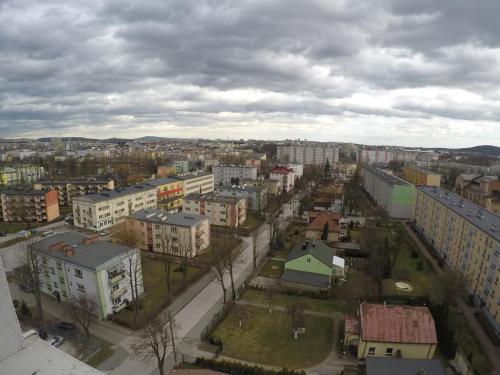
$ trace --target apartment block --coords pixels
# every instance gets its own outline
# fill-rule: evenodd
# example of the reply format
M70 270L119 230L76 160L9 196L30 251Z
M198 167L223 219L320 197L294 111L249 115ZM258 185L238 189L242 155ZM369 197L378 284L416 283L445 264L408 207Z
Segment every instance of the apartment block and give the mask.
M270 179L277 180L281 180L283 189L283 192L289 192L294 189L295 177L293 170L287 167L281 166L277 166L270 171Z
M244 179L240 180L240 184L248 186L260 187L265 188L268 194L273 195L280 195L283 190L283 184L281 179L266 179L260 178L255 180L248 179Z
M418 186L417 190L415 214L415 223L417 228L430 244L434 247L441 258L451 267L464 275L470 292L474 295L475 302L490 320L496 329L496 333L500 334L500 307L498 303L500 296L500 288L499 284L500 272L499 262L500 254L500 220L499 216L470 201L439 187Z
M127 229L132 230L139 235L139 246L142 250L158 252L165 252L165 247L168 247L167 253L190 258L194 257L205 251L210 245L210 225L207 217L183 212L171 213L158 209L145 209L136 212L127 218Z
M28 183L32 183L41 178L42 178L45 173L45 171L43 167L31 165L19 165L12 167L8 166L0 167L0 186L6 186L20 185Z
M257 179L257 167L253 166L224 165L220 166L213 166L212 170L214 174L215 181L215 185L236 185L240 184L240 181L244 179Z
M247 202L247 208L251 210L261 212L267 205L267 190L263 187L247 185L243 184L244 185L234 186L225 185L216 187L215 192L223 196L230 197L244 198Z
M206 194L192 194L185 197L183 212L200 215L208 217L211 225L214 225L233 228L238 227L246 221L246 216L247 204L244 198L225 197L213 192Z
M435 186L440 187L441 175L424 169L413 166L405 166L402 168L404 179L414 185Z
M0 190L0 222L27 222L40 223L49 222L58 218L59 212L58 195L56 190L40 190L8 189Z
M292 163L288 163L284 166L290 169L294 173L294 177L297 181L297 179L301 179L303 176L304 167L302 164Z
M489 176L477 174L460 174L457 178L455 184L455 191L463 197L497 214L500 214L500 177L494 176Z
M328 159L329 164L339 161L339 147L335 145L307 143L303 143L299 144L283 145L277 147L277 159L280 161L300 164L315 165L325 165Z
M34 189L40 190L41 189L56 190L58 194L59 206L71 206L73 197L80 196L91 193L96 193L105 190L113 190L115 187L113 180L68 180L64 181L39 181L34 184Z
M414 214L415 201L416 193L415 186L401 179L378 168L368 167L363 167L363 188L378 205L384 209L391 218L406 219L412 219Z
M192 173L188 173L188 174L172 176L172 178L183 182L183 194L188 195L194 193L199 193L203 194L215 191L214 190L214 174L205 172L196 172Z
M130 278L135 272L137 275L137 283L134 282L134 289L137 285L138 296L143 293L142 273L139 249L120 245L100 240L98 236L92 237L73 231L69 231L40 240L36 248L43 260L43 279L42 292L63 302L68 302L71 298L75 299L83 295L96 302L98 309L98 314L101 319L105 319L109 315L118 312L127 306L132 300ZM132 272L129 265L133 265Z
M73 205L74 226L95 231L107 229L118 223L124 222L125 218L134 212L146 208L157 208L157 198L156 187L145 184L131 186L108 191L102 191L98 193L92 193L79 197L73 197Z
M162 178L147 181L147 184L155 187L157 195L157 206L162 209L170 211L175 211L182 207L184 192L184 181L173 178Z

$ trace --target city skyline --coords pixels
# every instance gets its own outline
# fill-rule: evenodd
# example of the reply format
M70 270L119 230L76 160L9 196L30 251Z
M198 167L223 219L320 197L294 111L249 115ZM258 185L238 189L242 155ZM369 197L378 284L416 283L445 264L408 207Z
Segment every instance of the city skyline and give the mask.
M0 137L82 136L92 138L157 136L187 138L302 139L363 144L461 148L486 144L500 146L500 109L498 105L500 76L499 28L494 16L500 12L500 3L482 1L480 6L470 0L450 5L447 1L399 2L393 1L359 2L301 1L292 3L281 1L225 2L175 2L169 3L100 1L39 3L26 1L3 1L0 5L0 82Z

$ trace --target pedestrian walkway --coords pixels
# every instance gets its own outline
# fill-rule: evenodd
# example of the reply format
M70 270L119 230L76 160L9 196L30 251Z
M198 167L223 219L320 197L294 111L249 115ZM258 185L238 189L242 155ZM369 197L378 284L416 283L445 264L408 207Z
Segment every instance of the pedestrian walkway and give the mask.
M500 374L500 348L494 345L474 315L477 309L466 304L463 299L459 298L455 301L466 319L471 330L475 335L485 353L493 366L492 375L496 375ZM418 236L407 223L403 223L410 236L415 242L419 248L421 253L430 263L435 273L440 274L444 273L447 266L443 269L439 266L437 261L429 252Z

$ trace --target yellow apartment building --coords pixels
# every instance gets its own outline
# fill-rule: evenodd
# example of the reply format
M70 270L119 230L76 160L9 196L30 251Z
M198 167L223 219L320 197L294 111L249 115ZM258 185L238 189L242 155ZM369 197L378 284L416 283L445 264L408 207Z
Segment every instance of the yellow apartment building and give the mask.
M415 215L415 223L417 228L425 238L436 250L439 255L449 266L463 274L466 280L468 289L474 297L474 302L491 322L498 336L500 329L500 289L499 285L500 269L500 220L499 216L468 200L439 187L419 186L417 192Z
M412 166L406 166L402 167L404 179L414 185L435 186L439 187L440 185L441 175L433 172Z

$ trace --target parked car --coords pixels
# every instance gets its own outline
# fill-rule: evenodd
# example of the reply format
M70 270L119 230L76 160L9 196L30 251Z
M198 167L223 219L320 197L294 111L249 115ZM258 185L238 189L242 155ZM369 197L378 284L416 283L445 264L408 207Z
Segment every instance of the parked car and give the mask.
M44 340L47 340L48 336L47 332L42 328L41 328L36 331L39 337Z
M0 232L0 237L6 237L7 235L7 233L5 232Z
M60 336L54 336L47 340L47 342L51 345L57 347L59 347L64 342L64 338Z
M21 238L26 238L30 236L31 234L30 232L25 230L20 230L22 231L17 232L16 235Z
M52 229L46 229L48 230L44 230L42 233L43 236L47 236L53 234L54 234L54 230Z
M60 323L56 324L56 329L63 331L70 332L74 331L76 329L76 325L72 323L68 322L58 322Z
M106 236L110 234L110 232L106 230L104 230L98 233L100 237L101 236Z

